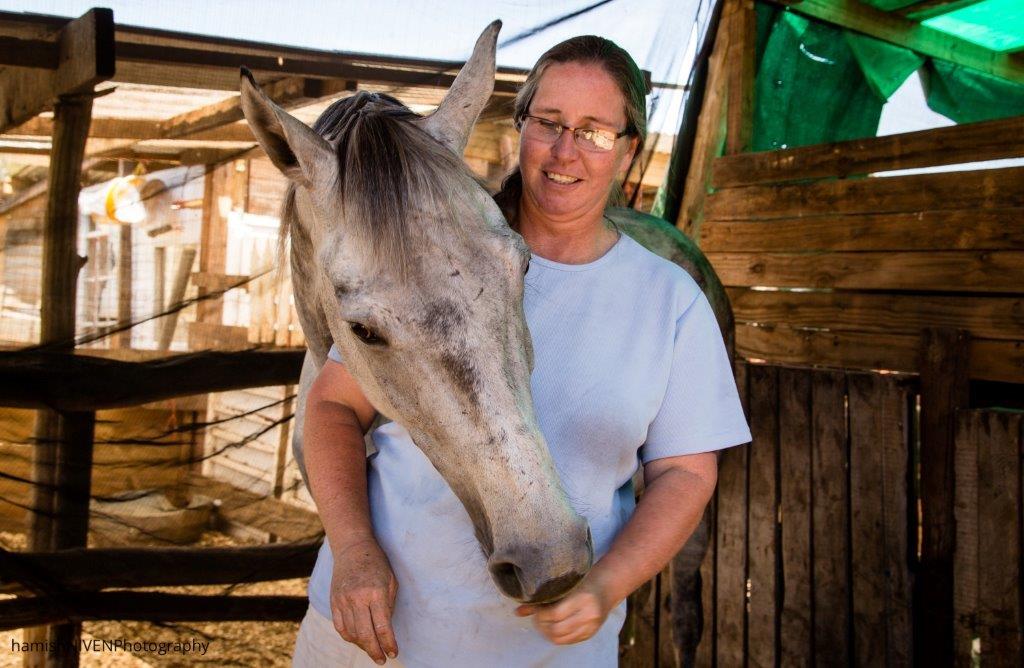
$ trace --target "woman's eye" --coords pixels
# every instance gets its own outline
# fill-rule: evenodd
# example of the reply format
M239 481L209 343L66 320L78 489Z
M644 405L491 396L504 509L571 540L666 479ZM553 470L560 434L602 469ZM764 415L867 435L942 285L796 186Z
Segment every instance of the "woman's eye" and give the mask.
M363 324L361 323L351 323L350 326L352 332L363 342L370 345L385 345L386 341L375 332Z

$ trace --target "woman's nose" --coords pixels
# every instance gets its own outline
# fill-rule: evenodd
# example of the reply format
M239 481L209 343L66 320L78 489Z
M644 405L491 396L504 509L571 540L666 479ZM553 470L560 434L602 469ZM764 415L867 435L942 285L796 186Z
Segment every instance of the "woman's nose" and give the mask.
M573 131L564 129L553 145L551 150L553 155L558 159L565 160L575 158L578 152Z

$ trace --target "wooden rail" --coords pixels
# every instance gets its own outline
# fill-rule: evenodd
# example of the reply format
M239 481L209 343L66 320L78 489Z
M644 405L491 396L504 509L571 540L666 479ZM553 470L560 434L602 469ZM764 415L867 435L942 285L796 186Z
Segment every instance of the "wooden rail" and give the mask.
M126 362L93 356L38 352L0 352L0 405L27 408L47 407L64 411L87 411L136 405L181 396L263 386L297 383L305 350L281 351L199 352L139 362Z

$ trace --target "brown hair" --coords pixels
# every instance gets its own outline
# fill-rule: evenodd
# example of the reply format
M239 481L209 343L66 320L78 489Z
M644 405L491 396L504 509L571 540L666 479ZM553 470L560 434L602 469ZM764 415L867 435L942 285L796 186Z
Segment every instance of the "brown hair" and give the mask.
M623 49L610 40L592 35L572 37L556 45L543 54L530 72L517 94L514 106L513 119L517 127L527 113L535 95L541 78L547 67L553 63L580 63L600 65L613 79L623 96L627 121L625 132L630 136L637 137L642 148L647 135L646 100L647 86L642 72L630 55ZM517 166L504 180L501 189L494 197L509 223L515 228L519 203L523 190L522 174ZM610 205L620 205L623 197L620 185L616 183L609 201ZM637 150L633 157L634 163L638 158L641 150Z

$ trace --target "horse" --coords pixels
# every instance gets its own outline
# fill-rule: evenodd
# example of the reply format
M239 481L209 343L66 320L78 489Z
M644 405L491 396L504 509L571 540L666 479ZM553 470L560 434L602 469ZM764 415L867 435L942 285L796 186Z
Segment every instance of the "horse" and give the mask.
M300 382L293 447L303 473L301 436L306 394L334 342L350 371L377 410L404 425L465 507L498 589L523 603L555 600L569 591L588 570L593 558L588 527L568 502L535 419L530 393L531 344L522 309L523 278L531 254L520 236L510 228L489 194L460 160L474 123L493 90L495 45L500 21L483 30L472 54L433 115L420 117L389 96L362 92L331 105L310 128L269 101L246 70L241 78L242 108L253 132L271 160L290 181L282 211L282 226L291 236L291 262L296 309L308 346ZM725 291L698 247L669 224L628 209L610 209L609 214L624 233L687 269L708 296L723 332L731 332L732 322Z

